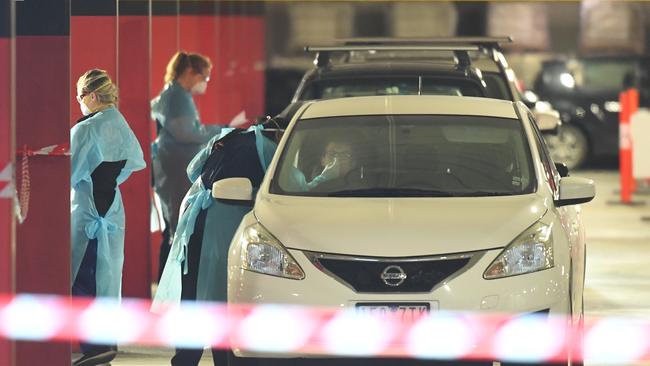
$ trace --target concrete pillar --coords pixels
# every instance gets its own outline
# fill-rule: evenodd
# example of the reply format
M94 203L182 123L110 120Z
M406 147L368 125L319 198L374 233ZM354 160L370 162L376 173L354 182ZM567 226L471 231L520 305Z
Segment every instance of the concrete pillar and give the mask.
M14 216L12 203L13 191L13 167L12 162L15 149L14 141L13 96L12 70L13 66L13 32L14 16L13 11L15 2L11 0L0 0L0 294L13 294L15 275L14 268ZM8 366L13 365L14 351L14 343L0 338L0 366Z
M151 260L150 229L151 155L150 151L152 122L150 116L150 40L149 5L148 1L119 0L118 12L117 53L117 66L118 70L116 81L120 91L120 101L119 108L140 142L147 165L145 169L134 173L120 188L122 193L126 218L125 255L123 274L123 296L149 298L151 286Z
M49 0L40 2L26 1L16 2L16 146L36 149L55 144L69 143L69 101L73 96L69 75L69 0ZM29 207L25 221L16 228L16 293L35 293L68 296L70 291L70 160L68 156L34 156L29 159L30 196ZM16 365L65 365L71 362L70 345L66 343L16 342ZM21 171L21 156L16 156L17 171ZM17 181L20 188L22 179Z

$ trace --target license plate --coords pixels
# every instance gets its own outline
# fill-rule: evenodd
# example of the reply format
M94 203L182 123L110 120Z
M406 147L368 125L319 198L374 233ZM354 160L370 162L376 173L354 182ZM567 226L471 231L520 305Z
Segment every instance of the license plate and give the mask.
M359 313L382 317L387 317L396 318L405 321L415 321L421 318L428 316L431 307L429 303L357 303L356 308Z

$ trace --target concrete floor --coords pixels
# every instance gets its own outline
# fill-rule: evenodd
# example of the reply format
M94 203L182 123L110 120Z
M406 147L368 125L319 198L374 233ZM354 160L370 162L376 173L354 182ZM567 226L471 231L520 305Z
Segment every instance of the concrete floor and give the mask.
M650 316L650 242L650 221L643 221L641 217L650 217L650 195L636 195L634 201L648 202L644 205L631 206L607 204L613 201L617 201L618 197L613 192L618 189L618 175L613 173L593 172L585 172L580 175L592 177L597 183L597 196L593 202L584 206L584 218L587 230L588 246L585 298L585 311L587 316L628 315L637 315Z
M615 192L618 188L618 175L616 171L579 171L571 175L593 178L597 185L597 198L591 203L583 205L584 219L587 228L588 246L586 285L585 294L585 310L587 316L608 316L637 315L650 318L650 241L650 221L641 221L642 216L650 216L650 196L638 195L635 199L647 201L648 205L636 206L610 205L609 201L619 201ZM112 366L168 365L173 352L168 349L148 349L137 347L121 347L120 355L113 361ZM200 365L212 365L210 353L206 351ZM592 360L587 360L586 365L602 365Z

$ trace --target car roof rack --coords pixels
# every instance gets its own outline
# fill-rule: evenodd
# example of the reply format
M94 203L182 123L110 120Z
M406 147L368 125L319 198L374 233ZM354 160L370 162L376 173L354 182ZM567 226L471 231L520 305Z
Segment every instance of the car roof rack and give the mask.
M513 38L509 36L500 36L498 37L433 37L411 38L395 38L377 37L355 38L349 38L339 39L338 41L345 45L387 45L410 44L445 45L455 44L458 45L473 45L485 47L500 47L501 44L509 43L513 43Z
M493 58L495 62L502 62L499 58L498 54L503 52L501 45L507 43L512 43L514 39L510 36L499 36L497 37L431 37L409 38L394 38L378 37L350 38L338 39L342 44L351 46L356 45L415 45L448 46L462 46L473 45L479 47L479 50Z
M364 51L446 51L453 52L458 61L458 65L465 68L471 66L471 61L468 52L481 50L478 45L456 44L449 44L440 45L420 44L367 44L332 46L307 46L304 48L306 52L317 52L314 61L315 66L320 67L329 66L332 53L345 53L350 54L351 52Z

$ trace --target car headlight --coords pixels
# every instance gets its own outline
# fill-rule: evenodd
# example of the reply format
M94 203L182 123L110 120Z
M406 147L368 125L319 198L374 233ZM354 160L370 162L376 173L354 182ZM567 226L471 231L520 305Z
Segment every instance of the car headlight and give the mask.
M241 239L243 269L265 274L299 280L304 279L305 275L301 267L278 240L271 235L261 224L257 223L245 228Z
M508 245L490 265L483 274L484 279L494 279L512 276L539 271L554 267L552 232L552 224L548 224L541 222L537 222L517 237L512 243Z

